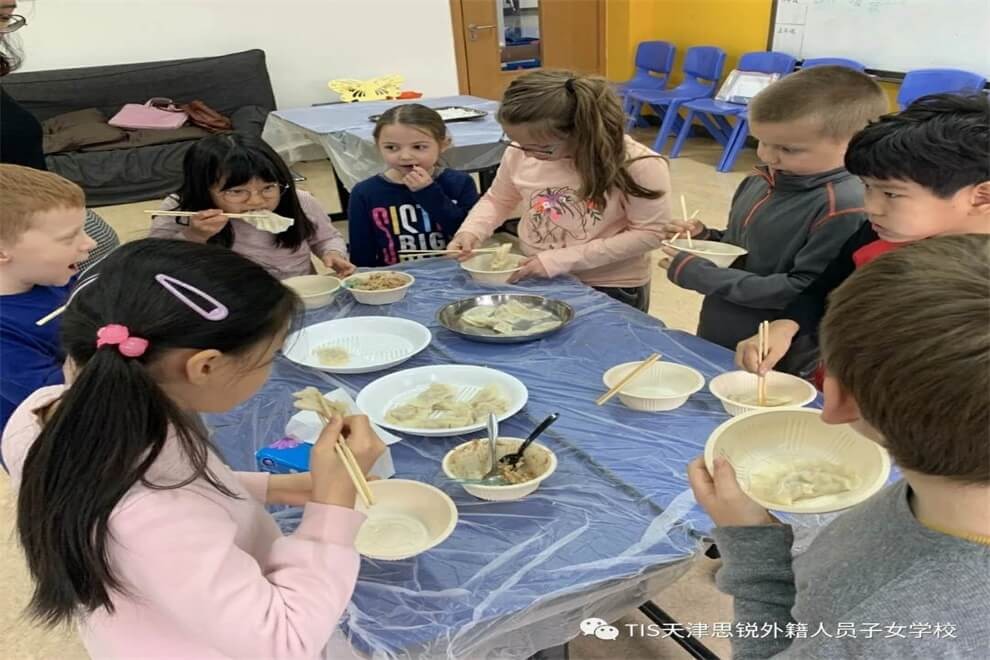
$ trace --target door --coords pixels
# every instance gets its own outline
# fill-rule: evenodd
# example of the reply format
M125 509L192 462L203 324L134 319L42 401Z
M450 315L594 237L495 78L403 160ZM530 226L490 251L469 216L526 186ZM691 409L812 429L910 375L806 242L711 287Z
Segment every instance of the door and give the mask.
M604 22L605 0L450 0L461 93L493 99L501 98L503 91L514 78L538 68L564 68L586 73L604 74Z

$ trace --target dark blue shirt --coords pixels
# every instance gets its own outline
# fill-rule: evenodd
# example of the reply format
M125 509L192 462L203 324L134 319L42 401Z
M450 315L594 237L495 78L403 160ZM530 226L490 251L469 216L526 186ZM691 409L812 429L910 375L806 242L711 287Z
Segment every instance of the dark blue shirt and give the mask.
M349 260L358 267L376 267L392 265L400 261L400 250L443 250L452 238L479 197L475 183L468 174L445 168L429 186L414 192L403 184L392 182L383 175L377 175L357 184L352 191L348 208Z
M62 364L65 358L59 342L60 316L39 327L34 323L67 302L70 287L35 286L25 293L0 296L0 428L4 427L15 409L31 394L42 387L63 382Z

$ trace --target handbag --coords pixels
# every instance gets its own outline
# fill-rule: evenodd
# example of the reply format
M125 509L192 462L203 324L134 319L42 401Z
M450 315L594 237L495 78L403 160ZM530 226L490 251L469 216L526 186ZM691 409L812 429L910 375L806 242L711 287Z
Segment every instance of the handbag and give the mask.
M129 129L175 129L184 125L188 119L188 115L181 109L175 106L171 99L159 97L150 98L145 104L127 103L107 123L112 126Z
M181 110L187 114L191 123L214 133L225 132L232 130L233 126L231 120L227 117L221 114L200 100L195 100L187 104L180 105Z

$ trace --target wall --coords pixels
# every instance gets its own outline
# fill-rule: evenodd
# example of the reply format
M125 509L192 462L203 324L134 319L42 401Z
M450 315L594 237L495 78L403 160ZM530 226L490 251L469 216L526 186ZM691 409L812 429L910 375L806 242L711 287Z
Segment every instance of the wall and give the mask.
M20 0L18 12L26 16L29 24L19 32L26 58L23 71L147 61L213 55L255 48L266 50L269 70L279 107L291 107L331 100L334 96L325 85L333 78L369 78L397 72L405 77L405 87L434 96L457 94L457 77L448 0L255 0Z
M727 59L724 71L729 72L735 67L740 55L745 52L765 50L772 12L772 0L608 0L608 18L607 75L610 80L620 81L631 78L636 44L645 40L664 40L673 42L678 48L672 79L675 83L681 79L679 72L686 49L694 45L718 45L726 51ZM881 83L891 102L891 108L896 107L896 95L899 85L892 83Z

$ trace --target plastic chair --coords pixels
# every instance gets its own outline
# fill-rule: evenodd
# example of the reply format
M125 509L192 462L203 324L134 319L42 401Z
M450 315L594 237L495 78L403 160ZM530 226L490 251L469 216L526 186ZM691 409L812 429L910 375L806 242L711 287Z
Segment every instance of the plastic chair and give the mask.
M684 104L686 115L670 156L678 157L685 142L690 133L693 121L696 117L709 132L724 148L723 153L717 168L720 173L731 169L748 136L748 124L745 104L728 102L711 99L699 99ZM789 54L770 52L750 52L741 56L737 70L743 72L753 72L785 75L793 71L797 60ZM726 117L735 117L736 121L733 126Z
M629 127L633 125L641 112L643 104L648 105L663 119L653 146L654 151L661 152L668 136L682 125L678 113L679 106L691 100L713 96L724 67L726 55L723 49L713 46L696 46L688 49L682 69L684 81L676 87L668 90L630 90L627 95L630 118Z
M632 78L624 82L616 83L614 87L622 102L624 110L629 114L627 94L632 90L662 90L666 88L676 53L676 47L668 41L645 41L638 44L635 57L635 72Z
M841 66L861 72L865 72L865 65L857 61L851 59L836 57L822 57L820 58L807 58L801 62L801 69L812 68L818 66Z
M954 69L919 69L908 72L904 78L897 96L898 105L903 109L917 99L928 94L942 93L981 92L986 83L986 79L981 75L964 70Z

